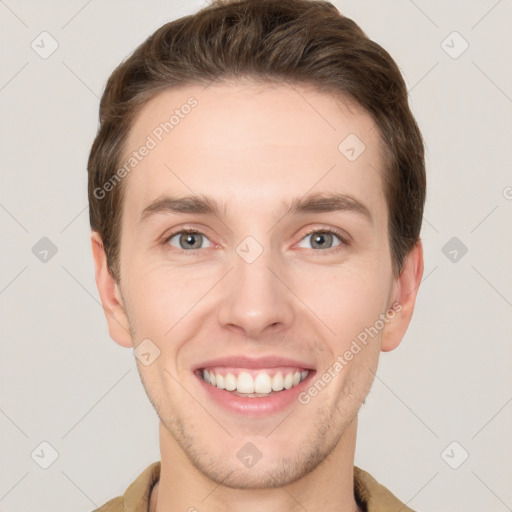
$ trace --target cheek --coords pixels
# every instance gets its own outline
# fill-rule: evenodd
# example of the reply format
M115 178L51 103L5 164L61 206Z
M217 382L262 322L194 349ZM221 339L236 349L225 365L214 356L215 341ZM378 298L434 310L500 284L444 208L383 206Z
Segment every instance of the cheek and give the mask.
M127 283L130 289L130 313L136 320L139 336L160 338L171 336L173 331L178 332L186 323L180 324L181 320L192 314L194 309L215 282L216 278L212 270L202 272L195 270L183 268L176 268L159 264L152 265L151 261L140 262L140 266L134 259L132 267L128 272L129 278Z
M300 284L299 296L319 320L325 324L330 330L337 343L344 346L355 338L365 329L373 325L386 308L386 298L389 291L383 277L376 272L372 273L364 272L363 270L351 272L344 269L336 269L330 268L319 272L315 275L303 280Z

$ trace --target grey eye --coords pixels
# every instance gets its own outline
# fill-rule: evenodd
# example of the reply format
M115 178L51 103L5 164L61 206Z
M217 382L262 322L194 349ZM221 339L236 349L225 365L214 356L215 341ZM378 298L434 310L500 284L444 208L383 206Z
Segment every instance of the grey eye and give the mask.
M313 249L328 249L336 246L341 244L341 239L335 234L331 232L327 231L323 231L319 230L311 233L305 236L302 240L299 245L301 247L310 248L302 244L304 240L310 239L310 242ZM334 239L338 239L338 243L334 243L337 241Z
M192 250L206 248L201 245L205 241L209 244L205 246L208 247L211 245L207 237L200 233L196 232L179 232L174 235L169 239L168 243L174 247L184 250Z

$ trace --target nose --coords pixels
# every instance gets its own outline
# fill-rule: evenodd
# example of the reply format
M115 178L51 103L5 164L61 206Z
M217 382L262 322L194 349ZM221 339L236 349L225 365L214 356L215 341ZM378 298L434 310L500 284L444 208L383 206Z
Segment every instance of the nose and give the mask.
M259 338L271 332L276 333L288 329L293 323L295 316L293 305L293 294L288 287L286 271L284 266L267 250L263 252L255 261L249 262L235 252L233 256L233 269L227 276L221 305L218 311L218 319L222 327L230 329L253 339Z

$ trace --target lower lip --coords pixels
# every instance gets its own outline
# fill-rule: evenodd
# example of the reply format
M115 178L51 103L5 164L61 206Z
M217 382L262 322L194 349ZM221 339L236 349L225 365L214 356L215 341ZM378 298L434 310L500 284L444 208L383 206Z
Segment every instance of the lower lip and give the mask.
M299 394L307 388L310 380L316 371L309 370L308 376L296 386L286 390L275 392L265 397L244 397L236 395L231 392L220 389L204 381L197 371L195 374L201 385L212 400L228 411L248 416L266 416L277 413L284 410L297 400Z

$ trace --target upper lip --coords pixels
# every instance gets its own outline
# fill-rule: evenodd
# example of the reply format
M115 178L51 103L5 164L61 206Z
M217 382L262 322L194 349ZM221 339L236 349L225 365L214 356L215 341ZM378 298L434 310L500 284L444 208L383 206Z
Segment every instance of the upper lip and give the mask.
M310 370L314 369L311 364L306 362L278 356L267 356L255 358L251 358L241 355L235 355L208 360L195 365L194 370L204 369L204 368L224 366L229 367L253 369L283 367L295 367Z

